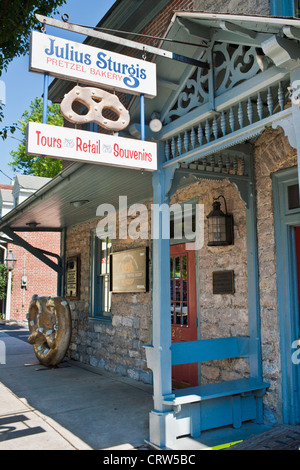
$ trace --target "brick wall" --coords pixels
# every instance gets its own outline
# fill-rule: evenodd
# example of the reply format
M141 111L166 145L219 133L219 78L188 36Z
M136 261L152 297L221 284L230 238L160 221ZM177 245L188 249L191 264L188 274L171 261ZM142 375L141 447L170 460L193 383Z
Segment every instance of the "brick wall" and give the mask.
M57 273L50 268L27 251L20 246L8 244L8 250L11 246L17 260L13 273L13 285L11 303L11 320L26 321L26 316L32 296L36 294L40 296L57 296ZM60 255L60 233L46 232L22 232L18 234L36 248L41 248ZM22 275L27 275L27 288L21 288ZM57 261L53 257L52 260Z

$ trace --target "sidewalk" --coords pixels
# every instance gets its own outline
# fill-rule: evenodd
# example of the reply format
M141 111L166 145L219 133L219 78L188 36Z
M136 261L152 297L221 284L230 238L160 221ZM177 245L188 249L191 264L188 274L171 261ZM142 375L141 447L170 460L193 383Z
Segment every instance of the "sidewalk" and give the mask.
M152 387L129 379L115 376L94 368L81 365L77 362L65 360L57 369L49 369L42 366L37 360L32 346L27 343L28 329L13 324L0 326L0 450L110 450L153 450L145 444L149 431L149 413L153 407ZM300 446L300 426L280 426L270 427L253 423L245 423L241 429L236 430L231 427L204 432L197 441L187 437L179 439L178 450L189 450L193 451L217 449L232 450L298 450ZM5 345L6 364L1 364L1 348ZM224 443L238 443L224 449Z
M46 369L38 363L32 346L27 343L28 330L16 325L4 326L0 325L0 341L6 345L6 364L0 364L0 450L21 450L25 449L60 450L116 449L120 450L141 449L148 448L143 441L148 438L148 425L149 413L153 405L152 394L152 387L137 383L129 379L123 379L101 372L93 373L94 368L86 369L71 361L65 361L57 369Z

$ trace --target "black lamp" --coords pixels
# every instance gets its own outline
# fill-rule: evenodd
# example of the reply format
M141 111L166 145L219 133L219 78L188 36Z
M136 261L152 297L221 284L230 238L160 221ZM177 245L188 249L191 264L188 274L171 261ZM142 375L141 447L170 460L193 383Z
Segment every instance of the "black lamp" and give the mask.
M233 219L232 215L227 213L227 207L225 197L221 195L214 199L213 206L212 210L207 217L208 221L208 246L222 246L229 245L233 244ZM226 214L221 209L221 204L218 200L221 198L225 199L224 200Z

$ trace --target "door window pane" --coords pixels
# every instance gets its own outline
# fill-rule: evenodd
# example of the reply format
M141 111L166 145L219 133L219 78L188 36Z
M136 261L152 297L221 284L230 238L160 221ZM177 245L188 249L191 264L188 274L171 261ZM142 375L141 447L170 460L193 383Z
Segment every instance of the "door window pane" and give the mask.
M182 254L184 255L171 256L170 261L171 283L170 289L171 297L171 323L177 325L188 325L188 298L187 259L187 254Z

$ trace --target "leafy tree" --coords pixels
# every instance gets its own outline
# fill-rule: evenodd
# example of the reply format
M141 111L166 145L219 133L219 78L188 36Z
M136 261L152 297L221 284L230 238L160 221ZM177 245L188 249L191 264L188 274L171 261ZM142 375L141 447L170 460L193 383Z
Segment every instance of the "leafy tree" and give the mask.
M31 31L41 28L41 24L36 20L35 15L37 13L48 17L51 13L57 13L57 8L65 3L67 0L1 0L0 5L0 76L2 71L7 69L8 64L12 61L14 57L24 55L28 52L30 35Z
M22 115L21 119L18 122L23 136L22 141L19 145L18 150L10 152L10 154L14 159L8 164L16 171L22 172L24 174L31 174L37 176L47 177L52 178L58 174L62 169L62 160L45 157L28 155L26 153L26 130L28 121L37 122L42 122L43 108L42 99L37 97L30 105L30 109L25 111ZM63 126L63 118L60 112L60 108L59 104L52 104L48 105L47 123L56 126Z
M14 58L22 55L26 55L29 49L30 35L32 30L36 30L40 29L42 25L35 18L36 13L46 16L57 13L57 8L66 3L66 0L0 0L0 77L4 70L7 70L8 65ZM4 127L0 134L3 140L7 137L8 132L14 133L16 124L13 125ZM0 104L0 123L4 117L4 106Z
M2 300L6 297L7 289L8 271L6 266L2 263L0 263L0 300Z

